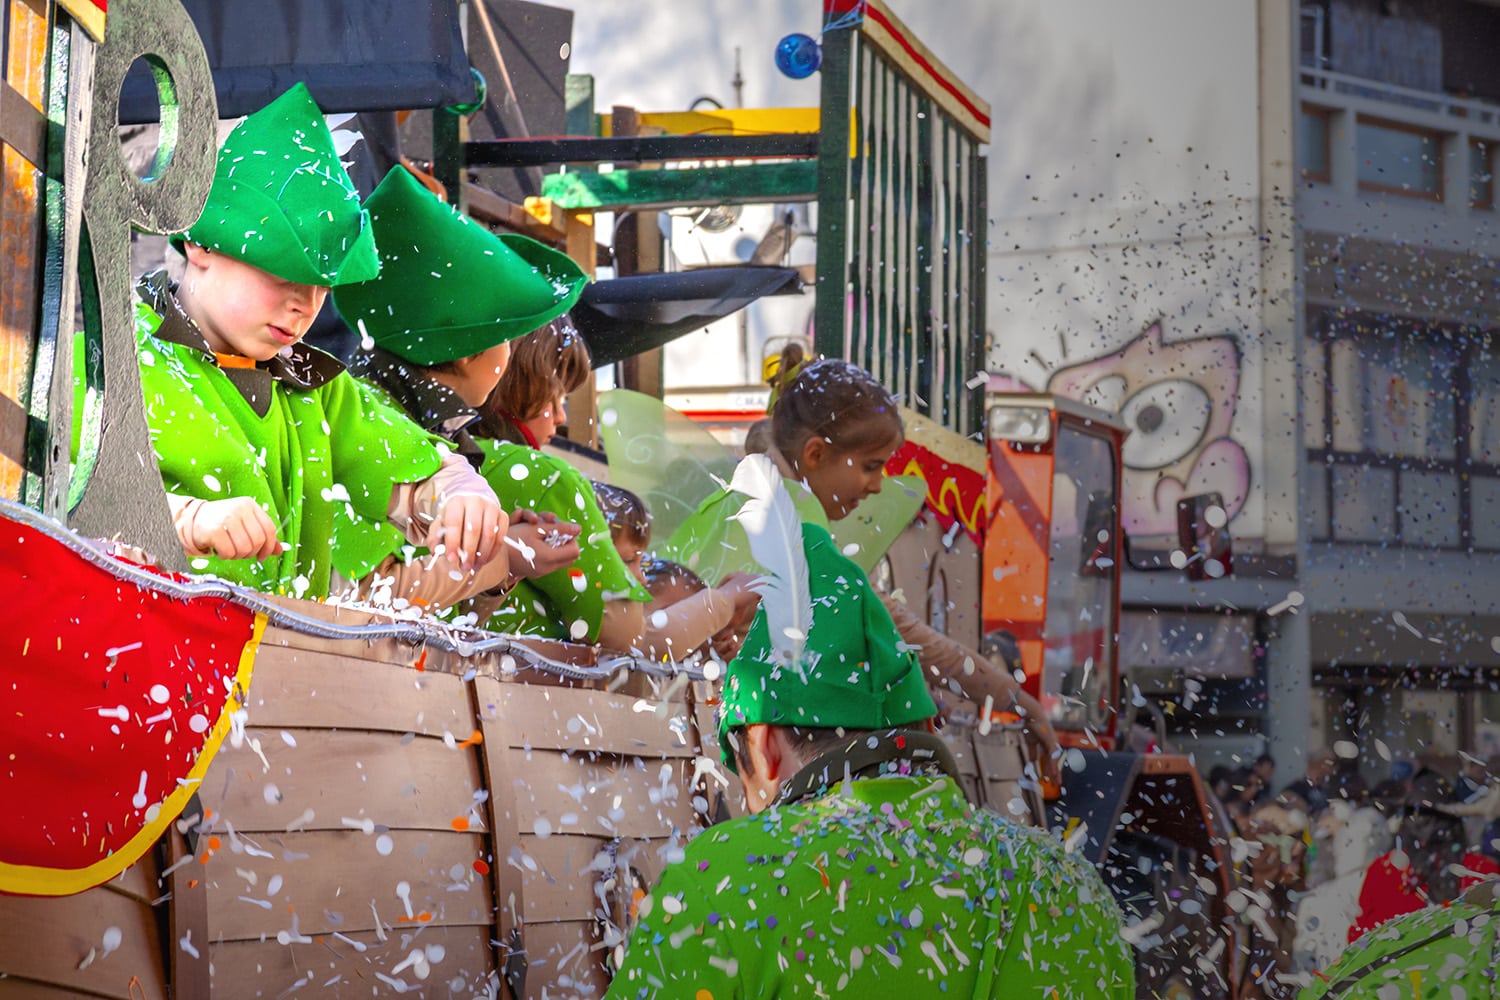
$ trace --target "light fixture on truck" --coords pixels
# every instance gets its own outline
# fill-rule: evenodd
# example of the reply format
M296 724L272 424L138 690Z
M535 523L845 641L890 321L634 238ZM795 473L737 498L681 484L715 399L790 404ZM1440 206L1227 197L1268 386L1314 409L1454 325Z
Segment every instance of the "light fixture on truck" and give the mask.
M1052 438L1052 425L1051 412L1047 407L1024 406L995 406L989 409L987 417L987 430L989 438L1009 441L1021 444L1044 444Z

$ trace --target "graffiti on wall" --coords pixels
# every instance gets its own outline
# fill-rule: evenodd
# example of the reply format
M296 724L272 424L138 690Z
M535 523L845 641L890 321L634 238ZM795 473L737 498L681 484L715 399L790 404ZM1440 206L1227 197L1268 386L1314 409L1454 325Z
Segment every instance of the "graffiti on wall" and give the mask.
M1251 486L1251 465L1245 449L1231 434L1238 399L1242 357L1234 336L1216 335L1173 341L1164 340L1162 321L1157 320L1122 347L1110 353L1055 369L1048 377L1044 389L1117 415L1131 431L1123 446L1122 513L1124 530L1135 536L1175 534L1177 522L1176 503L1182 497L1209 492L1221 493L1231 520L1244 508Z

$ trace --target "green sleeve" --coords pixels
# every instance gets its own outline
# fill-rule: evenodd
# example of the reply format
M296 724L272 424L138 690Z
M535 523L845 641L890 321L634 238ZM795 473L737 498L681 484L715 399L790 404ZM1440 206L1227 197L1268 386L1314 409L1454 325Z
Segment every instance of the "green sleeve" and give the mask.
M347 503L335 507L333 560L335 568L348 579L357 580L368 574L387 556L401 550L408 543L403 533L387 521L393 487L400 483L418 483L432 476L440 466L447 443L422 429L400 411L380 401L371 388L346 373L340 373L322 389L330 439L333 481L348 493Z
M629 940L623 964L611 982L606 1000L645 1000L649 998L684 998L690 1000L707 995L715 1000L730 1000L745 996L739 963L755 961L756 949L744 948L745 954L737 956L732 946L734 934L746 931L730 927L731 921L714 910L710 895L696 883L690 861L670 865L641 908L642 915Z
M524 508L546 513L580 525L579 559L571 566L533 580L524 581L486 625L490 630L591 642L597 641L607 600L650 601L650 595L629 570L613 544L607 522L597 504L591 484L577 469L560 459L526 446L481 440L486 459L480 470L508 510Z

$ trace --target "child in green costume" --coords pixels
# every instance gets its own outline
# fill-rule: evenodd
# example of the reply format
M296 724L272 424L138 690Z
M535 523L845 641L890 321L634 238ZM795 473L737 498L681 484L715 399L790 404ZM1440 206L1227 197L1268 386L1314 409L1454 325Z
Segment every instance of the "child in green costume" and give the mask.
M455 572L465 585L476 585L481 571L504 576L507 560L499 540L508 524L490 488L439 441L384 404L331 357L300 343L332 286L374 278L379 264L369 226L321 114L301 83L237 125L222 147L208 202L197 223L172 241L186 257L185 277L174 287L161 272L145 277L138 288L137 333L147 417L178 534L192 568L260 589L319 599L329 594L336 573L352 581L392 569L400 546L424 545L447 558L414 578L408 598L452 589Z
M781 383L781 394L769 420L769 456L781 473L802 520L826 530L830 523L848 515L864 498L881 490L885 465L905 439L898 406L890 393L865 371L843 360L823 359L799 366L791 380ZM1004 670L927 625L900 600L881 594L881 600L905 643L913 647L936 680L956 685L968 699L1000 711L1019 710L1045 776L1057 781L1059 745L1043 707ZM737 517L746 497L727 487L707 499L673 536L661 554L684 563L709 580L729 571L757 568Z
M480 419L479 410L508 366L511 341L558 317L578 299L587 277L569 257L525 236L495 234L447 206L399 166L393 169L365 202L381 257L381 274L376 280L338 286L332 296L344 320L368 339L351 363L351 371L426 430L451 441L476 470L482 467L486 453L469 432ZM473 610L487 616L497 602L493 599L520 578L537 578L567 567L578 558L577 525L552 513L540 514L523 507L512 511L508 533L511 576ZM492 483L503 502L510 499L508 483L503 478Z
M819 525L799 524L785 530L800 534L811 620L804 633L760 611L739 655L728 665L719 725L723 758L742 778L750 814L713 826L689 843L682 860L668 867L646 901L607 997L955 997L1124 1000L1134 996L1134 974L1118 911L1094 867L1049 835L969 805L956 781L957 769L945 745L925 725L935 711L916 657L906 650L865 576Z
M590 352L564 315L513 343L511 360L485 407L485 416L475 433L492 436L477 439L486 455L480 472L509 500L534 511L549 513L580 524L579 560L572 566L535 579L521 581L484 627L495 631L598 644L621 651L636 648L645 625L643 610L651 595L630 571L611 542L609 525L597 502L589 479L566 461L540 450L566 420L565 397L590 376Z

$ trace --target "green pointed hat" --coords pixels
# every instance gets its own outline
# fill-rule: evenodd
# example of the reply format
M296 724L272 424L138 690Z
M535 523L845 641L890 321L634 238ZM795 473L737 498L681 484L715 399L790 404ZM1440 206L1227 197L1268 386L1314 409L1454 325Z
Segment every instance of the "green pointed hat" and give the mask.
M733 728L758 723L819 728L882 729L922 721L937 714L915 655L903 645L889 615L859 567L840 553L825 528L805 523L802 528L813 614L800 665L780 663L772 649L764 601L737 656L728 664L720 712L719 734L722 757L732 770L735 766L728 735Z
M574 306L587 282L583 270L567 256L533 239L513 234L497 235L446 205L400 166L393 168L366 202L380 248L381 272L377 280L339 287L334 293L335 305L349 326L360 329L379 346L417 365L429 366L473 355L537 329Z
M341 163L326 122L304 83L298 83L265 107L240 121L219 151L215 175L207 203L198 221L185 233L172 238L179 248L184 238L237 259L291 282L326 287L372 279L378 273L379 263L367 214L360 208L358 192Z

